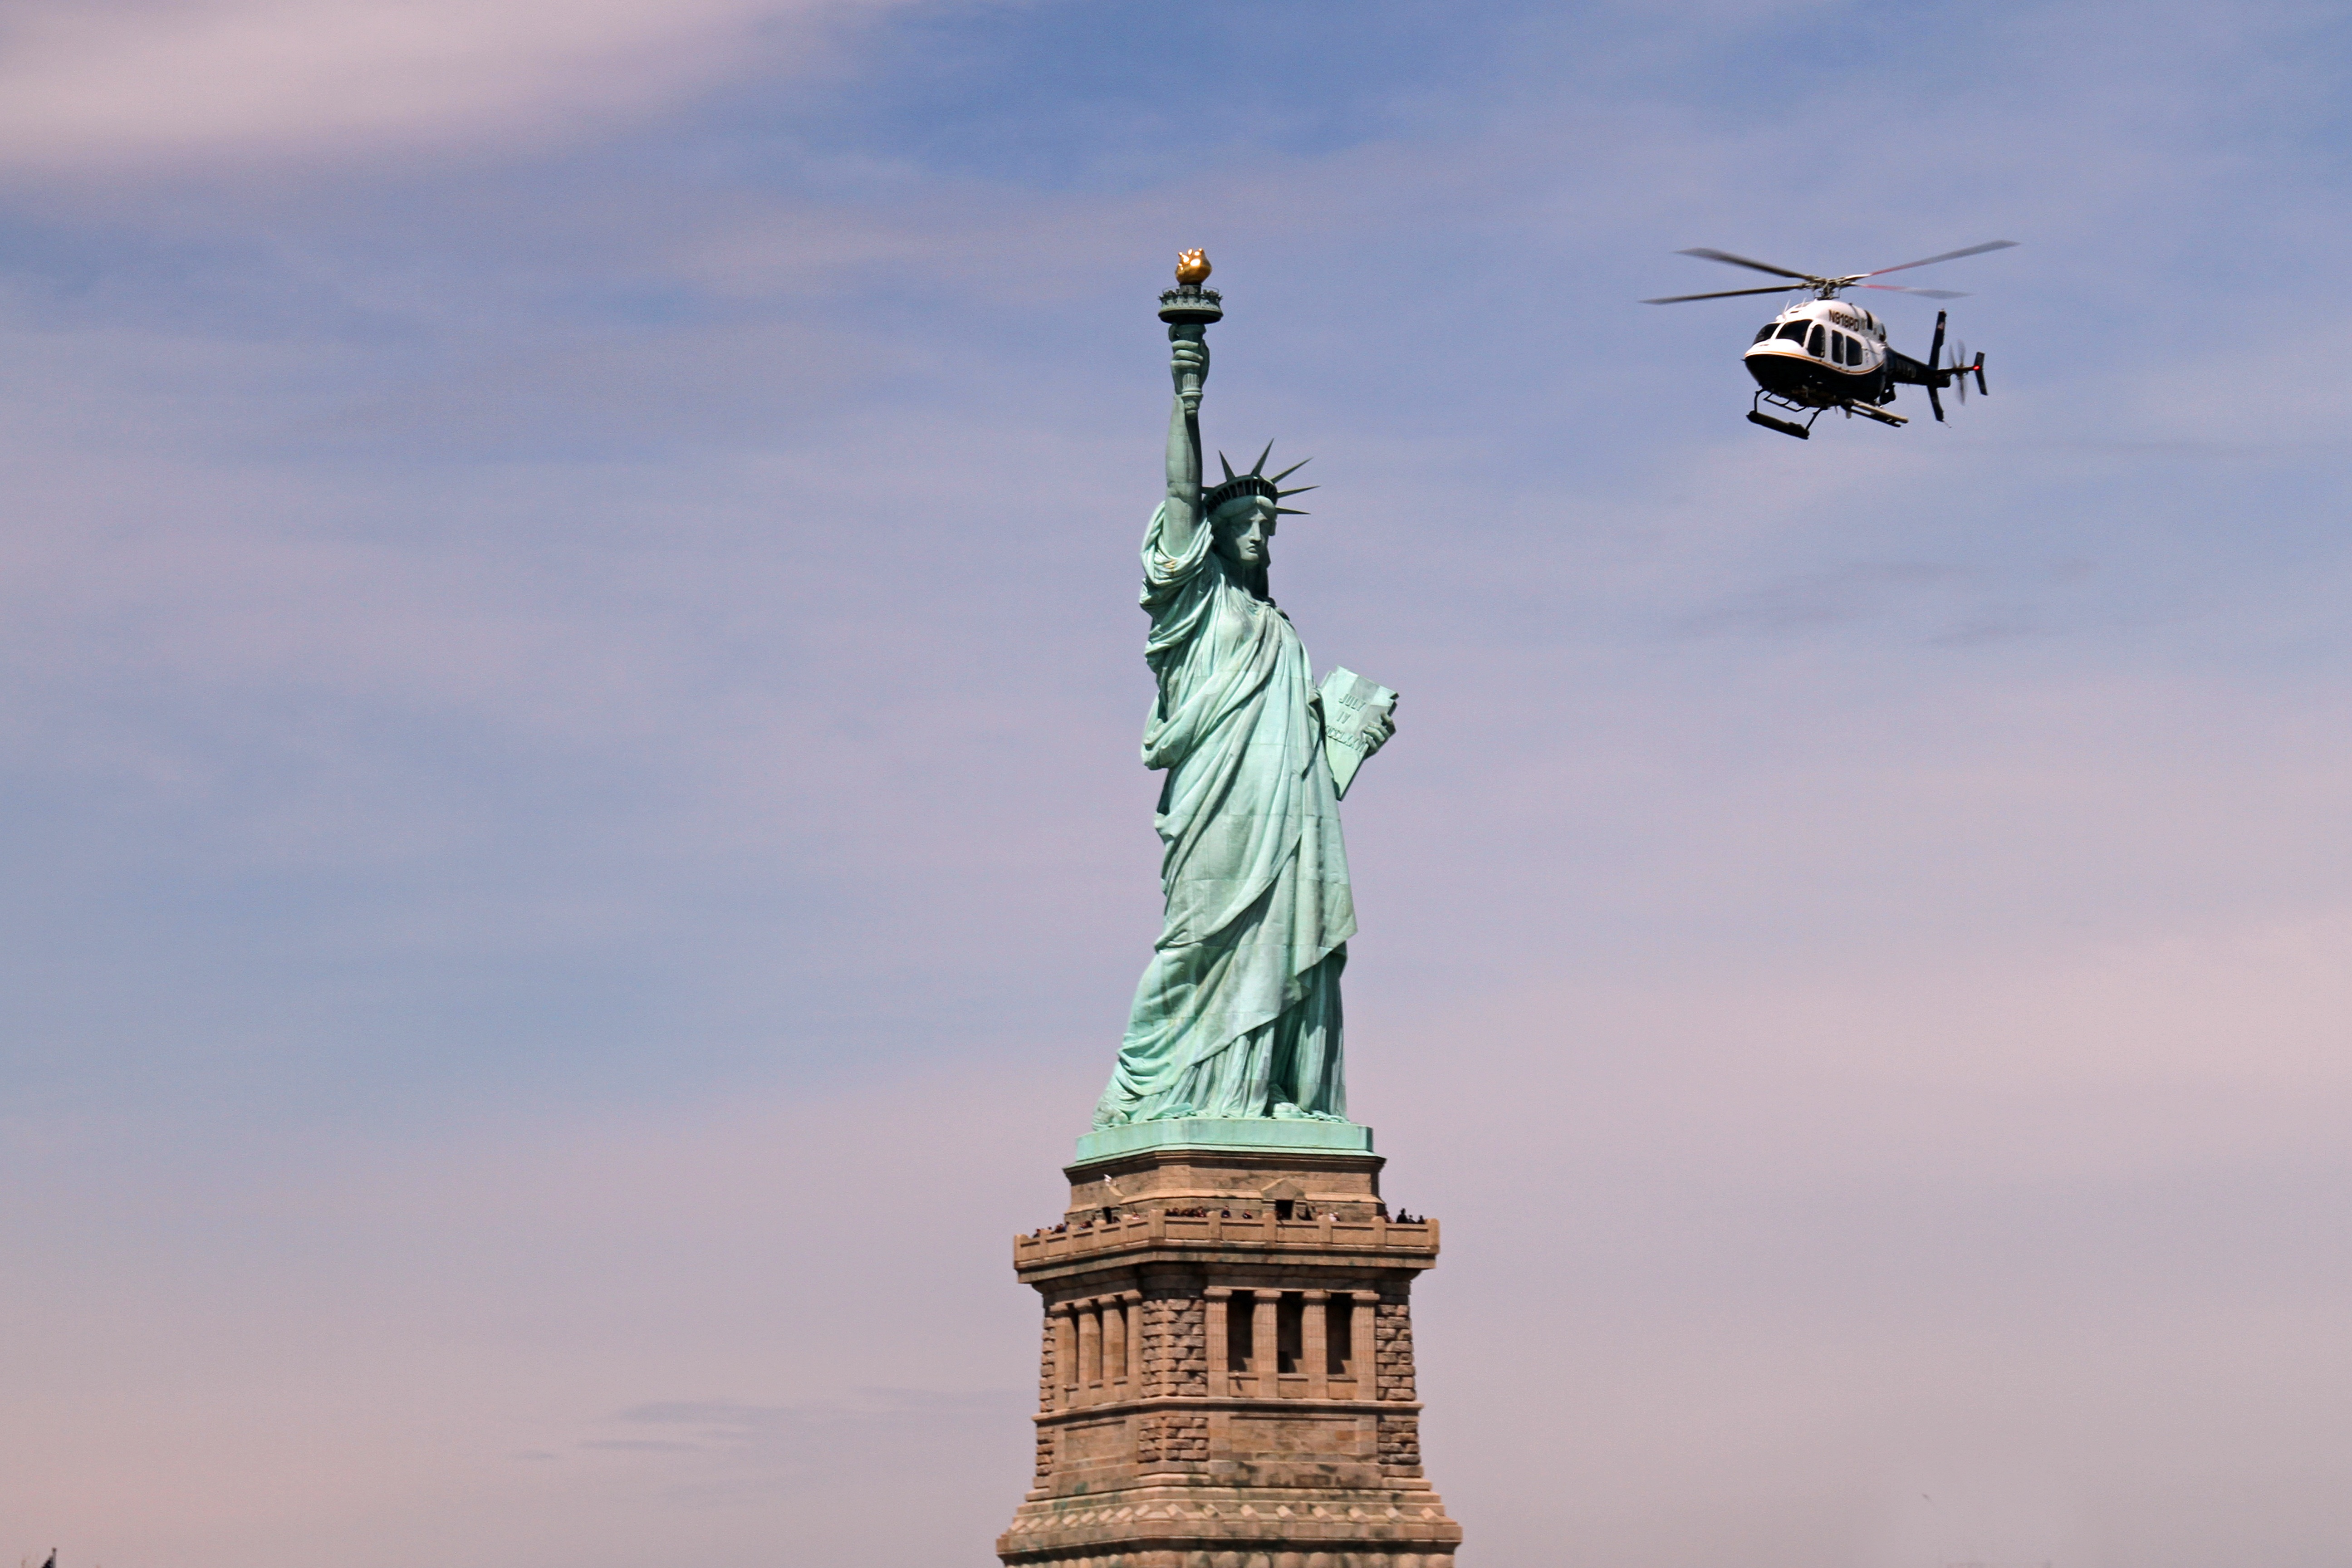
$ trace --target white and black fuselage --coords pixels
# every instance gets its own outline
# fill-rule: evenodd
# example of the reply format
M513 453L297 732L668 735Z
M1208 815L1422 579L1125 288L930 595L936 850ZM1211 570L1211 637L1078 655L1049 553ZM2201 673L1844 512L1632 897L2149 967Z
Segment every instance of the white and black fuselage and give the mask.
M1841 300L1813 300L1795 302L1762 328L1743 358L1758 384L1774 397L1804 406L1831 408L1854 402L1875 405L1894 400L1892 362L1898 357L1887 344L1885 324L1867 310Z
M1941 387L1951 377L1891 348L1884 322L1868 310L1841 299L1808 299L1791 305L1761 328L1742 359L1755 380L1769 396L1805 407L1832 408L1856 403L1879 406L1894 401L1897 384Z

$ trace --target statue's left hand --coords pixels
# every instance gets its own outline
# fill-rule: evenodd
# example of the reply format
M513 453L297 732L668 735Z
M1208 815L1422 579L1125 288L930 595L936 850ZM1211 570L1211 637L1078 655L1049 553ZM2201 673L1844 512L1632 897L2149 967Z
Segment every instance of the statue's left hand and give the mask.
M1364 754L1367 759L1378 752L1393 734L1396 728L1391 714L1381 713L1376 726L1367 731L1370 741Z

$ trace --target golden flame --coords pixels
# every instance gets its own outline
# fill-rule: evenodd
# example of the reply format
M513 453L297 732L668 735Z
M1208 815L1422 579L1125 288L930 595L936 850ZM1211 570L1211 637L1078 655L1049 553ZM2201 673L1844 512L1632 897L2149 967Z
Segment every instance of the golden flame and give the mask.
M1212 268L1202 248L1194 248L1181 252L1175 274L1178 283L1185 285L1197 286L1204 282L1211 276Z

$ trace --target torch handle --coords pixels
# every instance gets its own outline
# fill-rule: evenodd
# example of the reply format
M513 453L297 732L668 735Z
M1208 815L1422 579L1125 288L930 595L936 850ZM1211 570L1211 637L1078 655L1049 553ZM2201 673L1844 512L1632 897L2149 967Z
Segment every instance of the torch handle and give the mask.
M1193 364L1185 367L1179 374L1178 395L1188 416L1197 416L1202 396L1202 376L1199 365ZM1206 323L1199 321L1171 322L1168 331L1171 344L1191 343L1200 345L1204 353Z

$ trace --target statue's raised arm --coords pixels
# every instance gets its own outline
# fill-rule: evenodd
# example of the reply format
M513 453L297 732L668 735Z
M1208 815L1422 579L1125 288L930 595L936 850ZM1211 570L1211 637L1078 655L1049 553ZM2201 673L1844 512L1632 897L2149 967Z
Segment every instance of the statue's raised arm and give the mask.
M1179 289L1163 297L1162 319L1168 322L1175 390L1166 451L1166 522L1162 541L1171 552L1181 555L1190 547L1194 529L1206 523L1200 512L1203 463L1198 416L1202 387L1208 374L1210 355L1205 338L1206 326L1222 315L1217 295L1200 289L1212 270L1202 251L1196 249L1181 254L1177 272Z
M1181 555L1189 549L1195 528L1204 523L1200 515L1203 463L1198 415L1199 387L1207 376L1210 357L1202 324L1172 324L1169 329L1171 345L1171 372L1177 389L1171 408L1166 454L1166 521L1161 537L1171 553Z

